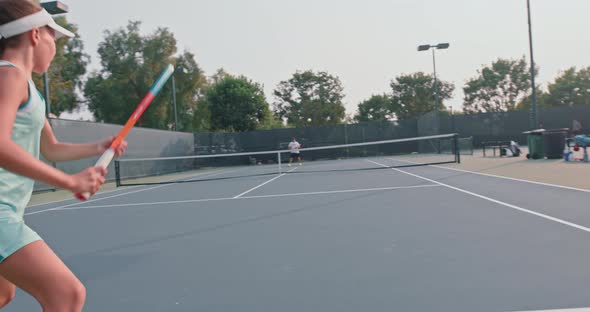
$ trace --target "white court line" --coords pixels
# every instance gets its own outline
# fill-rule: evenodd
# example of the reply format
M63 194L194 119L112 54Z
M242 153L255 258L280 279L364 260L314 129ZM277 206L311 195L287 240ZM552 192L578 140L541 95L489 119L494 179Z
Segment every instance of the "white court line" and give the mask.
M439 185L433 184L425 184L423 185L406 186L390 187L373 188L363 189L351 189L347 190L325 191L297 193L276 194L272 195L259 195L255 196L241 197L244 199L250 199L267 198L278 197L301 196L314 195L333 194L353 192L364 192L381 191L390 190L411 189L418 188L435 187L439 187Z
M62 202L73 200L78 200L75 198L68 198L66 199L56 200L54 201L36 204L34 205L27 206L26 209L30 209L35 207L49 205L57 203ZM116 188L111 190L98 192L98 193L94 195L101 195L110 193L118 191L123 191L140 187L141 186L131 186L125 189L120 189ZM57 191L66 191L63 189L57 189Z
M269 183L273 181L278 179L286 174L287 173L283 173L263 183L259 184L259 185L248 190L232 198L239 198L246 194L247 194ZM296 167L286 172L289 173L297 169L297 167Z
M436 165L427 165L433 167L455 171L466 173L491 177L510 180L527 183L535 184L545 186L565 189L577 191L590 193L590 189L585 189L572 187L561 185L534 181L509 177L478 172L447 167ZM419 163L403 160L391 158L387 158L395 161L405 162L413 164L419 164Z
M49 202L41 203L33 205L27 206L26 209L30 209L35 207L49 205L61 202L75 200L79 201L75 198L66 198L68 199L57 200ZM101 191L95 194L94 196L100 195L121 191L121 192L140 187L143 187L140 185L136 185L138 186L132 186L126 187L123 189L116 188L112 190L105 191ZM191 178L196 176L209 174L211 173L199 173L197 174L189 176L191 177ZM163 181L165 182L169 182L174 180L178 178L173 178L171 179ZM58 191L66 191L63 189L58 189Z
M43 212L57 211L78 210L91 209L106 208L125 207L142 206L165 205L180 204L191 203L233 200L256 199L273 198L280 197L303 196L333 194L359 192L369 192L393 190L422 188L439 187L441 186L437 184L424 184L424 185L389 187L362 189L339 190L333 191L322 191L316 192L294 193L276 194L268 195L246 196L238 198L233 197L221 198L201 199L177 201L155 202L133 203L123 204L101 205L77 207L63 207L58 209L48 210L44 210Z
M145 189L138 190L110 196L95 199L91 199L83 202L78 202L70 204L52 208L45 209L23 214L26 216L33 215L45 212L59 210L69 207L82 204L108 199L122 196L140 192L144 191L151 190L163 187L168 185L161 185L157 186Z
M472 192L456 187L434 180L421 176L396 168L390 168L393 170L433 183L467 194L501 205L523 212L533 215L568 226L590 233L590 228L567 221L554 217L544 214L533 211L514 205L482 195ZM381 166L385 167L389 167L389 166L376 162L370 160L366 160L368 161Z
M127 195L145 191L156 189L172 185L170 184L163 184L165 185L160 185L152 187L124 193L110 196L93 199L82 202L77 202L70 204L62 206L36 211L24 214L25 216L38 214L50 211L63 210L66 208L74 206L98 201ZM223 171L215 173L202 173L190 176L184 179L195 177L198 176L208 177L241 170L243 169L237 169L239 170L227 171ZM172 179L168 181L172 181Z
M577 191L590 193L590 189L585 189L572 187L561 185L534 181L528 180L509 177L490 174L472 171L465 170L454 168L445 167L443 166L433 165L432 167L467 173L476 175L480 175L485 176L522 182L540 185L545 186L565 189Z
M515 312L590 312L590 308L575 308L573 309L560 309L542 310L536 310L518 311L512 311Z

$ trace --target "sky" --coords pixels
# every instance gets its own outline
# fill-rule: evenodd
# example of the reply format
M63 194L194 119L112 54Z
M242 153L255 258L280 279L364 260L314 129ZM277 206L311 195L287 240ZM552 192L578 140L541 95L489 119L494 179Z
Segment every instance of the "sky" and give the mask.
M359 103L372 95L390 92L389 84L395 77L420 71L432 74L433 67L431 52L417 52L417 45L450 42L450 49L437 51L436 60L438 78L454 83L456 87L454 98L445 104L459 110L462 103L462 88L467 80L477 75L478 70L499 58L529 58L528 30L526 0L375 0L353 1L331 0L158 0L103 0L99 1L61 0L69 6L68 20L79 26L79 33L85 44L85 52L91 56L91 70L100 69L100 60L96 52L99 44L104 38L104 31L124 27L130 19L142 21L142 33L149 34L159 27L166 27L176 36L179 51L188 50L196 55L196 60L209 77L220 67L232 74L243 75L263 85L268 101L273 102L272 92L279 82L287 80L298 70L326 71L340 78L344 88L347 114L354 114ZM590 41L587 37L590 30L590 0L531 0L535 62L540 68L538 83L546 86L564 69L574 66L581 68L590 66ZM67 114L78 119L86 113Z

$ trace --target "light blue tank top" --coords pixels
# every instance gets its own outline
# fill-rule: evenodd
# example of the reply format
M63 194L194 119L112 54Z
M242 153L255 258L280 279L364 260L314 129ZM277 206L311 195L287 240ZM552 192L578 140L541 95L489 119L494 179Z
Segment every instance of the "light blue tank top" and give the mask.
M45 122L45 101L35 86L32 80L28 80L28 90L29 94L28 101L20 106L17 112L12 131L12 140L21 147L36 158L39 158L40 142L41 132ZM0 167L0 204L7 205L22 218L24 210L30 199L33 190L34 180L15 174ZM17 67L9 62L0 60L0 67L5 66Z

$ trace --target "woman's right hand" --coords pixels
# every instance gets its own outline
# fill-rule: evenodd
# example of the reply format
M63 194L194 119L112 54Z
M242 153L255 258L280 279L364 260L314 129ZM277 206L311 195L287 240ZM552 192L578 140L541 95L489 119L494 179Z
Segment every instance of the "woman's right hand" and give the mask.
M88 192L92 195L96 193L99 189L101 185L105 183L105 177L107 173L107 170L101 166L87 168L77 174L71 176L72 180L72 185L70 189L75 194Z

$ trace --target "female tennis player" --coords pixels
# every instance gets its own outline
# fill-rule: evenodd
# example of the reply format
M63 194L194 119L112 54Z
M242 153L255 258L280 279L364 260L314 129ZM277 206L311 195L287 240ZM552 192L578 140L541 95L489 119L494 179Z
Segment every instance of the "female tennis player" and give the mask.
M102 167L90 167L77 174L69 175L39 160L39 152L50 161L66 161L101 155L110 145L114 136L96 143L82 144L70 144L58 142L45 116L45 103L31 79L32 73L41 73L47 70L56 53L55 38L75 36L71 32L56 24L50 15L38 5L28 0L0 0L0 308L8 304L14 296L16 286L29 293L39 302L44 311L81 311L85 300L85 289L82 284L39 236L25 224L23 219L24 211L32 193L34 180L39 181L77 193L87 192L96 193L105 180L106 170ZM125 142L116 149L116 156L121 155L127 147Z

